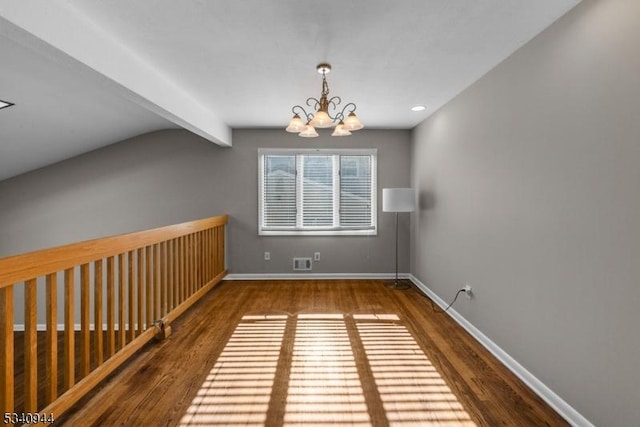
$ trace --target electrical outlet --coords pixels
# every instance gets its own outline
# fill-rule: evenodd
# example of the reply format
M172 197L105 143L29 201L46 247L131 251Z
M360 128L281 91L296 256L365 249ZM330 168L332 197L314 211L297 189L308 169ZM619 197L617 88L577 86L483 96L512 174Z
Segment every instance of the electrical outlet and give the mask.
M270 261L270 252L266 251L265 253L264 251L264 260L266 261Z
M466 284L464 288L465 294L467 298L467 299L471 299L473 294L471 285L467 284Z
M314 261L320 261L320 252L315 252L314 255Z

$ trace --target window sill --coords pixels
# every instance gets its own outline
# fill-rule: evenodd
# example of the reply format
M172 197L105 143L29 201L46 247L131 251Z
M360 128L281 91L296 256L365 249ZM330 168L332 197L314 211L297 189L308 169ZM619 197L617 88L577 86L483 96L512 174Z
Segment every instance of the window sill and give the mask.
M377 236L377 229L370 229L368 230L259 230L258 235L261 236Z

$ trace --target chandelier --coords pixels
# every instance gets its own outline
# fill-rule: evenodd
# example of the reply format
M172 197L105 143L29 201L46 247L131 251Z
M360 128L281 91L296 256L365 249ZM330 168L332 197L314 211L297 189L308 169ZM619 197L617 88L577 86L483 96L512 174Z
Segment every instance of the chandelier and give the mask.
M293 116L286 130L288 132L297 133L302 137L317 137L316 128L328 128L337 124L331 136L350 136L352 131L356 131L364 127L355 114L356 106L354 103L348 103L341 109L338 107L341 102L341 98L337 96L328 98L329 92L329 88L326 79L326 74L330 72L331 68L330 64L322 63L317 66L317 70L322 76L322 89L320 99L311 97L306 100L306 105L314 110L315 114L308 113L302 106L296 105L292 108Z

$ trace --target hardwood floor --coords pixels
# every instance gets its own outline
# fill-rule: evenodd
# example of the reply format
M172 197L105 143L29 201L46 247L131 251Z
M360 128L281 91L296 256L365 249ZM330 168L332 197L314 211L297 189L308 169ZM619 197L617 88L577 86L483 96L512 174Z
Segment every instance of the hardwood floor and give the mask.
M498 426L563 426L568 424L445 314L434 312L429 300L414 289L403 291L389 289L379 280L332 280L328 281L272 281L222 282L173 325L173 336L148 346L64 416L56 421L55 425L129 425L308 426L333 425L376 426Z

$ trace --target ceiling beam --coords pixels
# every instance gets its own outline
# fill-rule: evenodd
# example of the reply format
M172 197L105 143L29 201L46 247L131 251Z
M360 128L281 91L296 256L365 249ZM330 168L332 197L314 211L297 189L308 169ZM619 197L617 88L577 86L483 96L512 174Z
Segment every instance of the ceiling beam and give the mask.
M2 35L57 61L66 63L95 75L98 84L112 85L115 92L150 111L216 144L223 146L231 146L231 128L214 113L155 67L71 6L68 2L45 0L26 0L22 1L0 0L0 27Z

